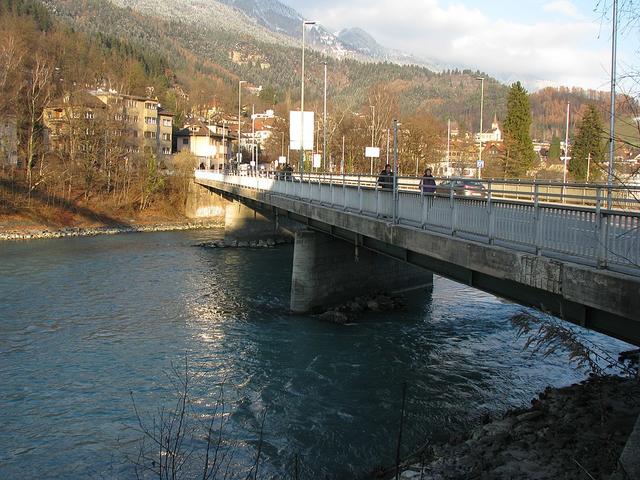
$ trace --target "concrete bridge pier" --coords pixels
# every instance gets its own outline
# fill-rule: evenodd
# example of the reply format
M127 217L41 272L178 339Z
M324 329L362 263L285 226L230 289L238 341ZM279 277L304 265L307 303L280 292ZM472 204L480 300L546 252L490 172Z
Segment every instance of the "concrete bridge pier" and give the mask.
M433 273L429 271L371 251L320 232L309 230L302 230L295 233L295 237L290 308L292 312L301 313L310 311L316 307L330 307L358 296L380 292L395 292L432 286L433 282Z
M225 241L240 241L263 240L277 236L282 234L277 218L273 221L263 215L239 202L234 200L226 206L224 219L225 225Z

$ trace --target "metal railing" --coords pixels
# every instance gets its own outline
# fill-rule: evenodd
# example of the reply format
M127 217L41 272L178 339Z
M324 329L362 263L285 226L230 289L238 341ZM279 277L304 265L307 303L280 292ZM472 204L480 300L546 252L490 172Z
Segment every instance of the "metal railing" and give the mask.
M302 177L277 173L258 176L239 176L196 170L196 179L222 182L322 205L326 207L381 219L387 222L562 259L640 276L640 188L636 189L598 185L563 185L548 182L470 181L470 187L440 179L433 193L421 192L418 187L419 179L403 177L397 179L398 189L379 189L376 176L359 175L306 174ZM612 208L607 208L608 198L612 198Z

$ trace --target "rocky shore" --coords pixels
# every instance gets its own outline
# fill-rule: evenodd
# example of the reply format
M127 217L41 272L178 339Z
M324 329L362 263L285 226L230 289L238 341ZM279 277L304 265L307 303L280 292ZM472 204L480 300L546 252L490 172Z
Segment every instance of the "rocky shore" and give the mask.
M320 320L332 323L343 324L351 322L355 320L365 312L375 312L401 309L405 307L405 304L401 297L380 293L358 297L339 305L327 309L320 312L315 315Z
M404 467L400 478L407 480L435 480L492 479L496 480L623 479L631 478L621 468L618 461L640 412L640 383L638 379L614 377L593 377L578 384L556 389L548 388L531 402L531 408L513 410L496 420L485 419L484 424L446 444L428 446L419 456L423 460Z
M205 242L195 245L196 246L204 248L221 249L228 248L271 248L281 244L289 243L293 243L293 237L282 236L278 237L255 240L235 240L227 241L220 239L209 242Z
M176 223L163 223L144 225L110 226L65 228L53 230L44 229L40 230L16 231L8 231L0 232L0 240L21 240L44 239L104 235L109 235L125 233L170 231L177 230L187 230L218 227L222 225L218 222L178 222Z

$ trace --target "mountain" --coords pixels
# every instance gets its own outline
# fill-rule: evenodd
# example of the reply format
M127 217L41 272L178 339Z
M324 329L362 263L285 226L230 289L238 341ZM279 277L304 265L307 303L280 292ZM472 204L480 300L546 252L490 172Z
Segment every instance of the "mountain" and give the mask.
M341 30L338 34L338 39L344 44L355 50L368 55L374 58L385 56L387 52L385 48L379 45L373 37L363 30L359 28L350 28Z
M292 8L277 0L111 0L114 4L150 15L197 25L201 27L245 34L267 42L296 47L301 41L303 16ZM352 58L363 61L387 61L402 64L414 64L437 70L430 62L381 46L369 34L358 28L344 30L336 35L320 24L308 27L306 46L339 59Z

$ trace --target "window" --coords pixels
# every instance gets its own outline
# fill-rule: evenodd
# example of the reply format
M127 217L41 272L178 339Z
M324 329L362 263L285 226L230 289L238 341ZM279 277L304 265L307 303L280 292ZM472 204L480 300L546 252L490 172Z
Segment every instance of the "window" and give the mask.
M162 153L166 155L172 154L171 153L171 148L169 147L163 147L162 149Z
M189 139L187 138L183 138L182 140L182 144L184 145L188 145L189 143Z
M171 127L172 125L172 120L170 119L164 118L162 122L162 125L166 127Z
M171 134L167 133L163 133L162 136L162 140L165 141L171 141Z
M138 132L137 130L133 130L132 133L132 137L134 138L138 138Z
M145 117L145 123L149 125L156 125L157 123L157 118L155 117Z
M146 104L145 102L145 109L152 110L156 110L157 108L157 104L151 102L147 102Z
M151 139L153 139L157 138L156 132L150 131L145 131L144 134L144 138Z

